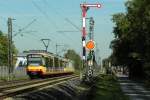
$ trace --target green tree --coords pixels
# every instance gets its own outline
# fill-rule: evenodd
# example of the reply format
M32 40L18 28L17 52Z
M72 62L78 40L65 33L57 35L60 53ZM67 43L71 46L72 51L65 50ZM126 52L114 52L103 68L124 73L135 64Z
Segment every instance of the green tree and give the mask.
M64 54L64 58L65 57L73 61L74 63L75 70L76 68L77 70L80 69L81 65L81 61L82 63L81 58L74 50L68 50L67 53Z
M114 15L112 21L113 19L113 22L117 25L115 25L113 33L114 33L115 37L115 38L111 43L110 47L113 51L112 55L110 57L112 60L113 65L128 65L129 59L129 54L131 50L130 51L130 47L131 43L130 42L131 38L130 40L128 32L130 24L130 23L126 17L126 15L122 13L119 13Z
M0 65L7 65L8 61L8 40L7 36L2 33L2 31L0 31ZM12 46L13 50L13 54L17 54L17 48L16 50L14 43Z
M113 31L115 38L111 43L110 47L112 48L113 52L111 56L112 61L115 62L112 64L122 65L126 65L129 67L130 71L130 76L133 77L137 77L150 76L149 71L150 73L150 64L148 64L150 61L150 27L149 29L150 23L150 0L132 0L128 1L127 1L125 5L126 5L127 11L126 13L120 13L113 15L113 21L115 24L114 31Z

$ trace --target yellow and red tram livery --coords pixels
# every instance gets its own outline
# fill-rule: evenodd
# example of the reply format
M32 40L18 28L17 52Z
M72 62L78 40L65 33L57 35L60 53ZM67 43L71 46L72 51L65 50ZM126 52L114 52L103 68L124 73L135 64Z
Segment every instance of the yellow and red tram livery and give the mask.
M74 71L73 62L71 60L61 57L57 56L53 54L47 53L35 53L31 54L28 54L27 57L27 74L28 74L30 78L32 78L36 76L37 77L42 77L46 75L53 75L72 74Z

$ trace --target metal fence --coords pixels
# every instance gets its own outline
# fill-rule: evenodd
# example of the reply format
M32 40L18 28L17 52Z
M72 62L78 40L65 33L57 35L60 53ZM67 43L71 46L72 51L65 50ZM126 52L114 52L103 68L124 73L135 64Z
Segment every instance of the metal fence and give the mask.
M9 68L6 66L0 66L0 79L5 79L9 77L12 77L12 79L20 78L24 78L27 77L26 70L26 68L25 67L21 67L13 70L12 73L9 73Z

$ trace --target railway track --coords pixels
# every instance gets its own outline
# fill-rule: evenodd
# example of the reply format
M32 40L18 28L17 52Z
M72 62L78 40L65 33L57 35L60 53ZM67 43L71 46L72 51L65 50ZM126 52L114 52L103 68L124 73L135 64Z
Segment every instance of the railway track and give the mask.
M17 84L18 83L30 81L30 79L23 79L19 80L15 80L7 81L0 82L0 88L6 85Z
M10 97L24 93L26 93L37 90L41 89L45 87L52 87L54 85L63 83L67 81L68 80L77 78L80 76L74 75L66 75L68 76L64 76L51 78L39 80L35 80L27 82L23 82L11 85L0 86L0 100L2 100L6 98Z

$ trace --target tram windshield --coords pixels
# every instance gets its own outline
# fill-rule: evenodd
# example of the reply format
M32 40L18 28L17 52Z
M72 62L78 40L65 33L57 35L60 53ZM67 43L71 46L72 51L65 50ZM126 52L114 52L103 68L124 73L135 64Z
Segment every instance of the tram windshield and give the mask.
M42 64L42 58L38 57L30 57L32 58L28 58L28 65L35 66L41 66Z

